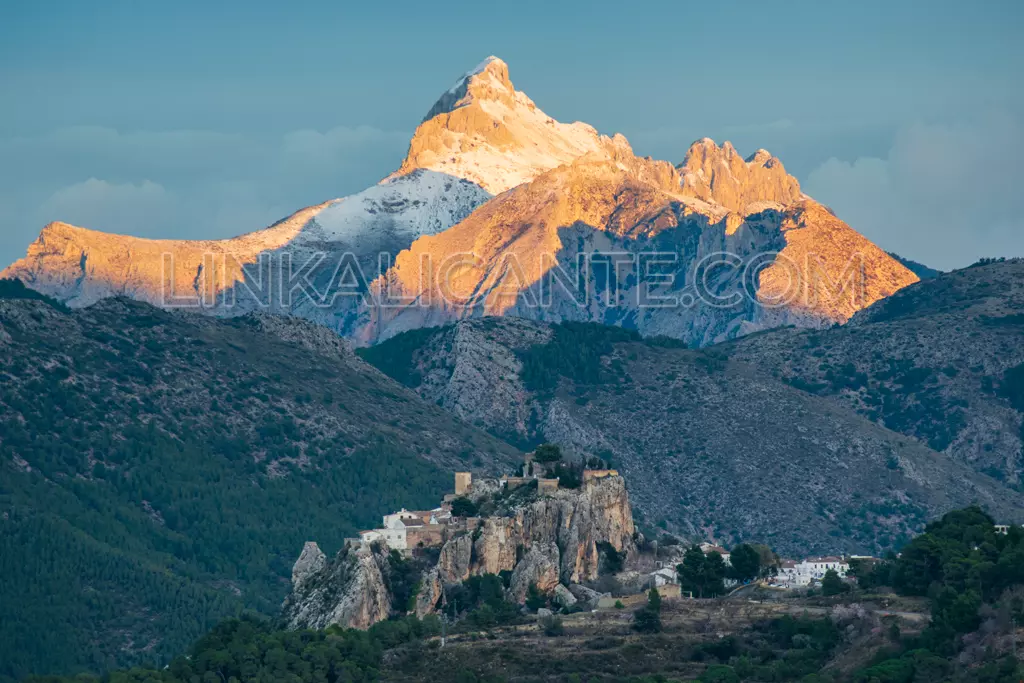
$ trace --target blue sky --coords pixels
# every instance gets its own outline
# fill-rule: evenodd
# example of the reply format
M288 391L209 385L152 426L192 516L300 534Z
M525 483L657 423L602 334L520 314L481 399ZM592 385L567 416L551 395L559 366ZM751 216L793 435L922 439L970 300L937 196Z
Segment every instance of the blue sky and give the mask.
M730 139L744 155L762 146L777 154L811 194L882 246L942 268L961 266L983 255L1024 255L1024 171L1024 91L1023 4L1018 2L874 2L595 2L446 3L262 2L5 0L0 6L0 241L0 263L18 258L46 221L61 220L98 229L157 237L221 237L259 228L300 207L358 191L397 167L415 125L440 93L485 56L495 53L509 63L513 83L560 121L584 120L606 133L623 132L639 153L678 162L694 138Z

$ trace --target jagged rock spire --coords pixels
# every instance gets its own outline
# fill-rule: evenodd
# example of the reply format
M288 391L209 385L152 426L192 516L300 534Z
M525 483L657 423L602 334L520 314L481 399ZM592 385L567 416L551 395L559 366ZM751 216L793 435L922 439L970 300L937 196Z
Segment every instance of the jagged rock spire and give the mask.
M803 197L798 181L786 172L780 160L761 148L744 160L728 140L720 148L711 138L704 138L693 143L690 147L683 162L678 167L682 177L682 187L685 194L710 202L719 204L732 211L744 213L749 205L756 202L773 202L783 205L789 205L800 201Z

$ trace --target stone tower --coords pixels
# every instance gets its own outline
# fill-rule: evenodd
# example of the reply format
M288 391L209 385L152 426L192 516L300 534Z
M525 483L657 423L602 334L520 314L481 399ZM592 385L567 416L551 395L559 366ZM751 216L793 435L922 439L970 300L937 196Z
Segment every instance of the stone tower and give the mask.
M468 493L472 486L472 474L469 472L455 472L455 496L462 496Z

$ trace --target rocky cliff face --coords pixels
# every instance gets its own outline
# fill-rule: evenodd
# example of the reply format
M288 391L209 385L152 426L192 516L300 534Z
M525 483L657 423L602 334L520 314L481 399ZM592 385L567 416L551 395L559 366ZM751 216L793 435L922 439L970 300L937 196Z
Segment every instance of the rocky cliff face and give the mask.
M512 571L507 597L514 602L523 604L531 583L544 593L553 593L559 585L596 580L602 559L600 549L607 544L627 560L635 554L633 518L624 479L616 476L585 482L580 489L540 493L524 488L504 500L495 513L481 519L478 528L455 533L442 547L436 564L424 572L414 608L418 617L432 612L442 604L445 588L476 575ZM286 627L321 629L334 624L362 629L388 617L393 607L387 545L378 542L357 550L345 548L333 560L327 561L315 542L307 542L292 571L292 591L281 610Z
M777 166L749 166L727 145L720 150L709 142L696 144L708 165L719 166L731 160L749 171L739 180L712 180L705 186L688 188L712 201L720 197L744 209L737 211L687 193L690 174L681 178L669 164L635 157L624 143L613 156L587 155L494 198L452 229L420 239L396 258L395 266L373 286L378 299L390 305L367 306L354 333L359 343L374 343L402 331L486 315L515 316L542 321L589 321L635 328L645 335L666 335L700 346L774 326L824 327L846 320L857 311L917 280L915 275L811 199L800 199L798 185Z
M633 519L624 480L620 476L586 482L580 490L563 490L541 495L532 501L483 519L479 529L453 538L443 546L437 565L426 574L417 602L417 613L421 615L432 611L439 604L445 586L460 583L473 575L512 571L509 599L522 603L531 582L544 592L550 592L560 583L577 583L595 580L598 576L601 560L599 548L606 543L629 558L635 552Z
M793 177L787 174L780 160L762 148L744 160L728 141L719 147L710 138L704 138L692 144L678 170L681 172L683 193L716 204L743 215L748 213L747 206L757 202L771 202L783 205L795 204L806 198L801 192L798 181Z
M328 563L315 543L307 543L293 570L293 589L282 608L282 619L288 629L323 629L332 625L355 628L366 628L388 617L392 606L392 596L388 587L389 566L386 546L367 548L359 552L345 548Z

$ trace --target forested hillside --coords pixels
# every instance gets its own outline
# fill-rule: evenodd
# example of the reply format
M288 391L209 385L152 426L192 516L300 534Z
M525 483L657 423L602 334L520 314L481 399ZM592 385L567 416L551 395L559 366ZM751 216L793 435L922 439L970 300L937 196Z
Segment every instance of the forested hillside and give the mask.
M289 571L305 540L315 537L328 552L393 508L432 505L449 486L451 468L477 468L514 459L513 448L454 419L364 364L331 332L300 321L249 317L226 321L162 311L140 303L114 299L74 313L45 300L21 298L17 286L6 285L11 298L0 299L0 577L0 679L15 679L30 673L92 671L162 658L180 651L221 618L247 608L274 614L288 589Z
M731 357L752 363L799 389L853 409L885 427L907 435L1018 490L1024 490L1024 259L985 261L971 267L939 275L909 287L859 313L847 325L819 331L778 330L742 339L721 347Z
M368 630L280 631L267 621L226 619L163 670L141 669L111 673L104 683L190 683L225 681L325 683L452 681L459 683L565 683L588 682L666 683L685 680L706 683L1017 683L1024 674L1024 664L1016 656L1024 606L1024 532L997 533L992 519L976 507L951 512L905 546L901 555L874 566L859 565L859 586L834 579L826 597L778 596L766 603L740 597L712 600L665 600L655 593L639 608L611 608L594 612L565 610L561 616L525 617L503 598L500 576L474 576L462 586L462 613L448 605L447 645L440 647L441 622L434 614L421 621L411 617L378 623ZM539 593L531 599L533 612L547 604ZM905 612L875 606L897 601ZM82 677L74 683L98 683L99 678ZM71 683L69 679L47 679L45 683Z

